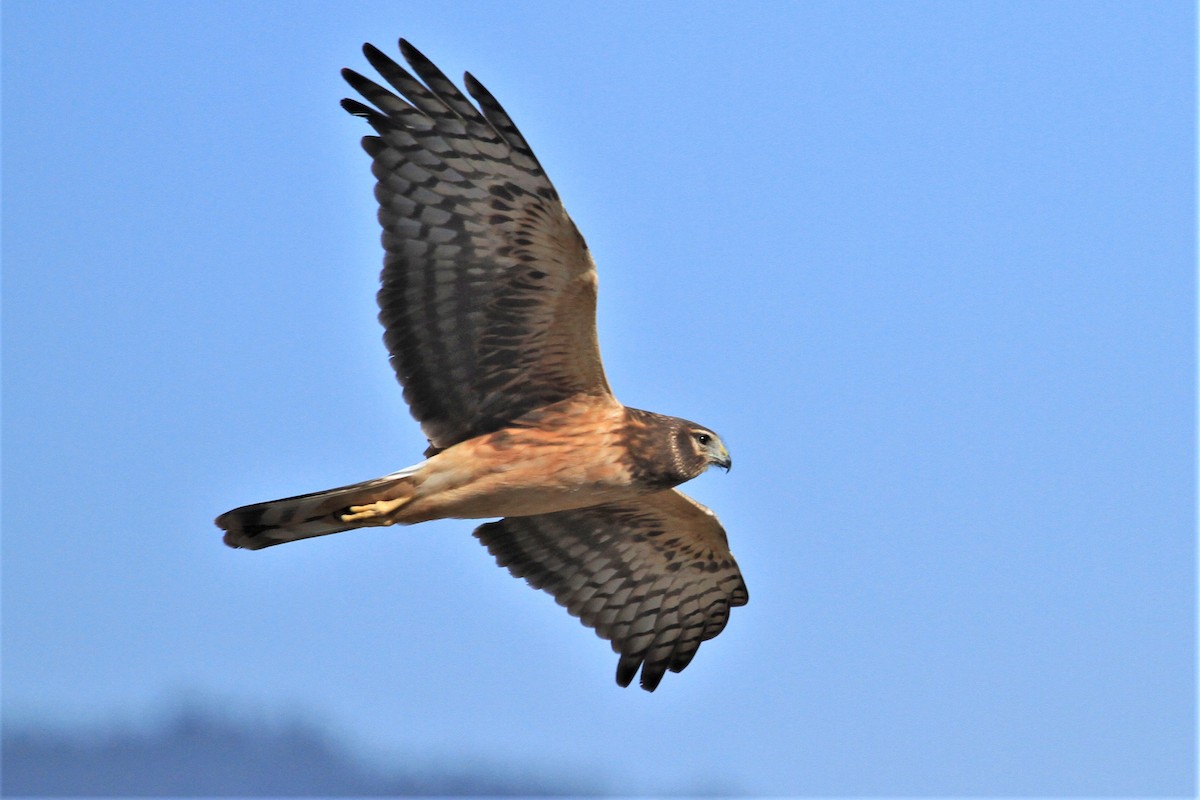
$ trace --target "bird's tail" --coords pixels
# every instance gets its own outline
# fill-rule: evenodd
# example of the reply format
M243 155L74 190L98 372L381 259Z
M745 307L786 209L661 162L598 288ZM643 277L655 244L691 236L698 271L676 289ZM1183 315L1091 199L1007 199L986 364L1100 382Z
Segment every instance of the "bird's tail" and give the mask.
M315 537L367 526L392 524L395 520L394 513L412 498L419 480L416 476L421 464L373 480L313 493L240 507L216 517L215 524L225 532L224 543L231 547L255 550L300 539Z

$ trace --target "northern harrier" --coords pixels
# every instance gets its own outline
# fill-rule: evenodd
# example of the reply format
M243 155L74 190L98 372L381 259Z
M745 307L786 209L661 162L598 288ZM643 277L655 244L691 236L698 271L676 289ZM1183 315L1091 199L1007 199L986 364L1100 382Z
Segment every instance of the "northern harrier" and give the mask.
M652 692L668 669L679 672L691 661L701 642L722 632L731 607L747 603L747 590L715 514L673 488L715 465L729 469L730 457L719 437L706 427L681 419L625 407L614 398L604 374L595 331L596 275L592 256L527 142L492 95L468 73L464 82L477 107L423 55L402 39L399 49L420 81L378 49L365 44L365 57L396 93L347 68L342 76L369 104L346 98L341 105L375 129L362 143L372 160L385 256L378 299L386 347L412 413L430 442L423 463L364 483L234 509L216 519L229 547L255 549L361 527L416 523L433 519L502 517L473 532L502 567L548 593L612 645L619 656L616 681L626 687L641 668L641 687Z

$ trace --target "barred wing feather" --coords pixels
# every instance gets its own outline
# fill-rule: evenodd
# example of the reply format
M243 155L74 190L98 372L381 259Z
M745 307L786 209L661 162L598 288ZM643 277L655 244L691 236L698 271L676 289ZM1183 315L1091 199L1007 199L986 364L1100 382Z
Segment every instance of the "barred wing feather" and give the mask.
M596 277L591 255L528 144L496 100L469 74L465 82L478 108L424 56L402 39L401 50L417 77L371 45L363 47L367 58L392 91L349 69L342 75L371 105L348 99L342 105L371 124L377 135L363 138L363 146L372 157L385 258L379 302L387 349L408 403L435 451L500 428L528 412L578 394L611 395L600 360L595 328Z
M501 566L551 595L573 615L610 642L618 654L617 683L626 687L641 668L640 686L652 692L668 670L679 672L690 663L701 643L718 635L726 625L730 608L747 603L747 590L722 528L712 512L674 489L627 502L526 517L511 517L481 526L474 532Z

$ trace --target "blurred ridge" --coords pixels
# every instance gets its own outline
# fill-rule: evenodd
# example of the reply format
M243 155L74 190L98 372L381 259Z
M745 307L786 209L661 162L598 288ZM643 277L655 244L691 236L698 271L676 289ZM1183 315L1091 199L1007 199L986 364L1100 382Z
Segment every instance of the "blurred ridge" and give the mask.
M186 705L145 728L114 725L74 730L28 723L3 725L0 793L4 796L96 796L257 797L282 796L528 796L597 795L597 787L577 778L566 781L549 773L541 774L531 765L508 766L499 773L480 760L455 767L449 757L381 767L353 755L352 748L308 723L297 719L278 721L236 717L215 708Z

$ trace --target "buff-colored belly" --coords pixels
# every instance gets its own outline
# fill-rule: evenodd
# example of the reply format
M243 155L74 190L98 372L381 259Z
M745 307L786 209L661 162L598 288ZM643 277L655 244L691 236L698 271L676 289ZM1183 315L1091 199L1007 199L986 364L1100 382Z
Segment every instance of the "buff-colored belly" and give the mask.
M615 448L604 446L606 437L600 436L585 442L571 438L555 443L505 440L502 447L487 438L465 442L429 459L418 472L416 492L398 516L397 522L412 523L441 518L481 518L532 515L585 507L627 499L640 494L641 490L632 484L628 470L616 455Z

